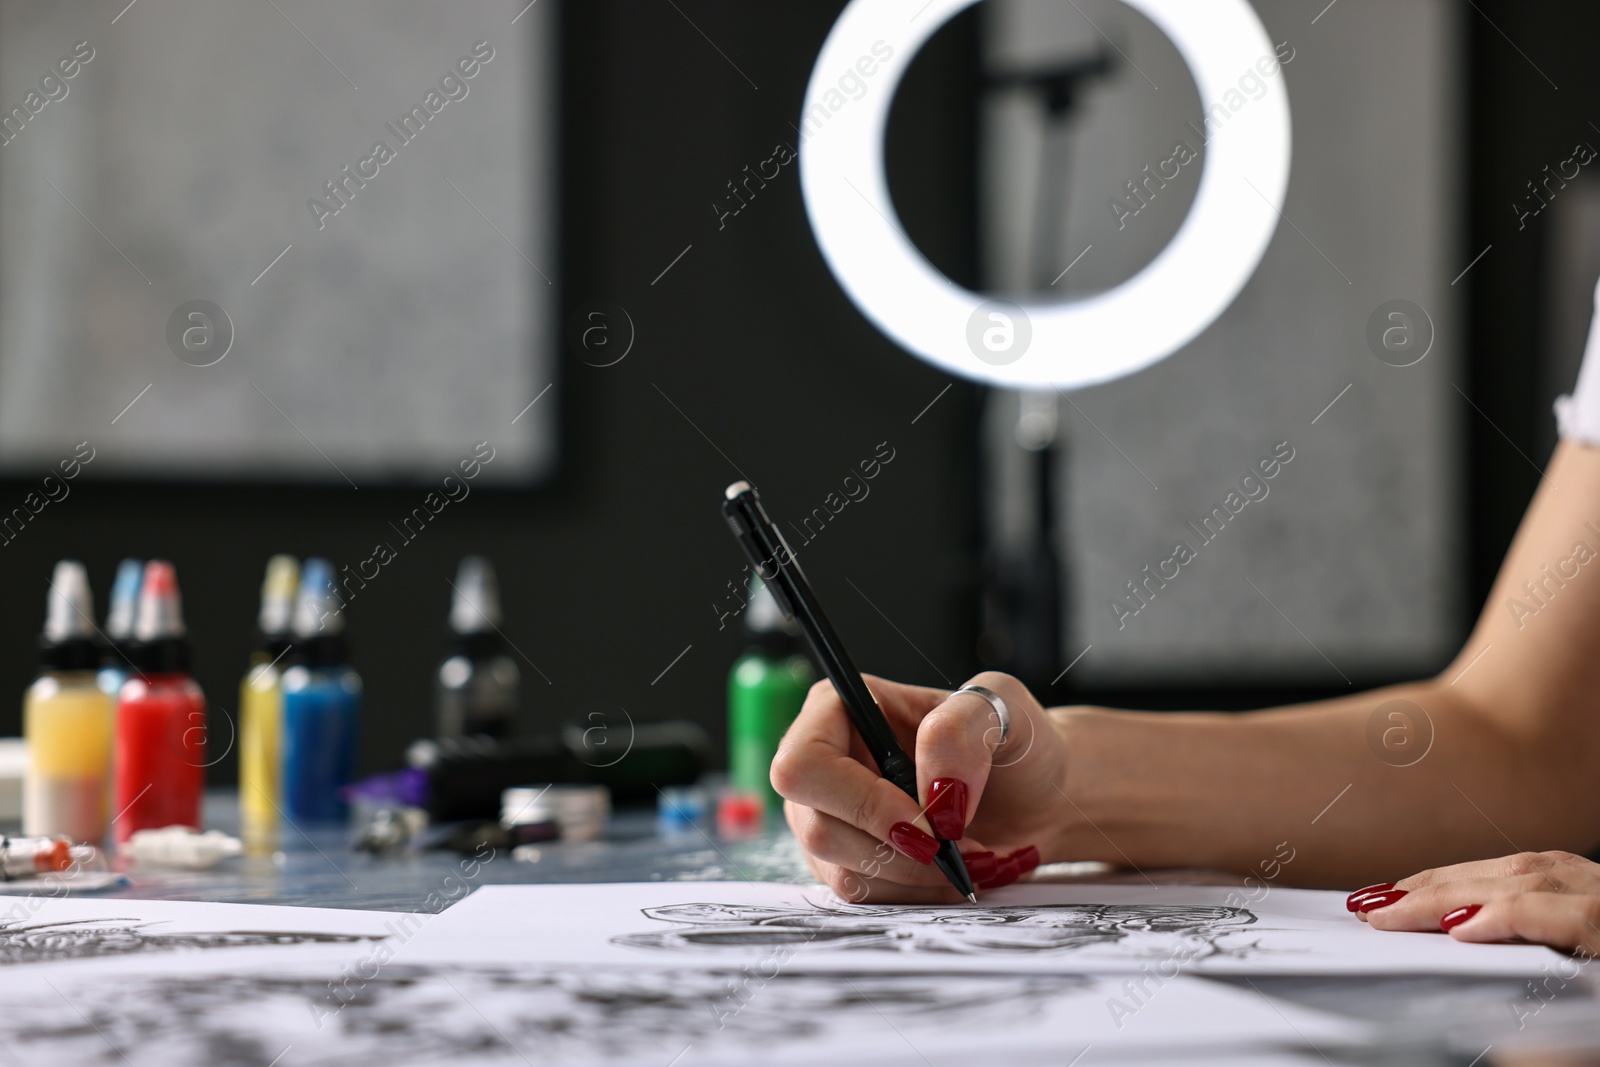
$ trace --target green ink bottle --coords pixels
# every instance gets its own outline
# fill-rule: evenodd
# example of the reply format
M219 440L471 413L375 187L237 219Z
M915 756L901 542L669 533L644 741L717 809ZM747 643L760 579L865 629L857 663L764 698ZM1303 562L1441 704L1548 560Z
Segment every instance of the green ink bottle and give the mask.
M752 573L749 586L749 600L743 613L748 645L731 670L728 681L730 786L737 792L763 797L769 812L781 809L782 800L770 784L770 767L782 737L798 713L816 676L810 661L800 652L799 636L761 580Z

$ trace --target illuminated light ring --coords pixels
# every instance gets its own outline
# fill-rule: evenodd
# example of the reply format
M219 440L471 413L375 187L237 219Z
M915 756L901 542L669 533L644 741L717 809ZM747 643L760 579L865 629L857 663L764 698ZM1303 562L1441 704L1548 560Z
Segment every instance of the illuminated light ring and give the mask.
M1290 168L1290 116L1282 72L1262 79L1254 64L1275 49L1248 0L1122 0L1164 31L1187 62L1205 108L1219 104L1245 73L1254 71L1267 90L1221 122L1204 150L1202 175L1189 213L1168 246L1137 274L1109 291L1066 302L1018 303L1032 324L1029 349L1013 362L998 365L978 359L968 342L969 321L978 307L991 299L958 286L938 272L909 241L892 208L882 149L893 93L920 46L944 24L978 0L933 0L916 16L917 0L852 0L835 23L818 57L806 94L804 116L825 115L802 131L801 184L812 231L831 271L860 311L904 348L954 374L1002 386L1075 388L1112 380L1156 363L1198 336L1230 305L1254 272L1276 228ZM862 57L871 57L874 42L894 50L866 82L867 93L830 113L823 98Z

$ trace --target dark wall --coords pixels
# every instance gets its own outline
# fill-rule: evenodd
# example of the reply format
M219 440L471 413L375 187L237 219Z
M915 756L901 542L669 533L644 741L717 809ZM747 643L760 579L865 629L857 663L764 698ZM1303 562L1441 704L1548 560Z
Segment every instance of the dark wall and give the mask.
M803 551L811 574L864 669L910 681L956 681L973 669L972 388L959 381L913 425L912 421L952 380L896 350L862 319L833 283L809 235L792 163L721 229L713 203L727 203L727 183L798 138L793 128L811 63L841 4L755 5L716 0L640 4L592 0L565 7L563 307L601 299L625 307L637 328L636 346L618 366L593 368L568 351L562 384L565 466L555 485L524 491L478 491L427 528L349 607L350 630L370 694L364 760L370 770L394 764L407 740L429 732L431 673L446 644L447 578L463 553L486 552L501 570L509 636L526 657L526 730L621 706L637 718L689 716L722 733L724 675L740 644L734 619L719 629L718 610L743 563L714 508L722 487L743 473L760 485L779 518L810 512L885 441L896 457ZM1495 246L1459 283L1469 293L1472 371L1460 385L1472 396L1470 468L1474 590L1481 601L1538 478L1540 431L1551 417L1532 365L1541 347L1542 218L1519 232L1509 203L1580 138L1598 143L1600 68L1592 61L1600 11L1581 0L1482 0L1465 12L1469 210L1463 221L1472 251ZM201 682L214 702L214 751L226 749L265 557L282 550L355 564L420 500L421 490L109 484L84 477L0 552L9 607L0 624L0 733L17 733L50 566L63 555L86 560L103 602L118 557L166 555L179 566ZM913 69L891 125L890 174L910 232L947 273L971 277L971 112L960 104L975 54L970 23L936 38ZM1080 694L1080 698L1165 706L1243 706L1319 694L1308 691ZM0 482L0 502L18 503L35 481ZM233 781L231 753L212 770L213 781Z
M451 506L349 603L349 629L368 690L364 766L393 766L407 741L431 730L431 673L445 649L448 582L460 555L482 551L500 568L508 635L525 657L525 730L620 706L635 718L692 717L722 735L725 675L741 644L736 619L718 620L743 561L717 510L723 486L744 475L759 486L779 520L819 508L863 462L892 453L862 499L847 505L799 553L863 668L911 681L956 681L972 670L970 387L958 383L919 418L951 380L892 347L855 311L832 281L807 230L795 164L787 165L739 214L720 221L712 204L729 200L726 185L789 143L812 61L841 4L757 5L715 0L644 4L588 0L564 7L563 301L569 311L596 299L623 306L636 326L637 342L622 363L597 369L568 354L559 391L566 440L563 472L554 485L526 491L479 491ZM389 525L420 502L423 490L94 483L87 474L0 552L0 573L11 607L0 619L0 690L14 695L0 714L0 732L16 733L52 561L74 556L88 563L102 606L117 558L163 556L176 562L193 636L197 674L213 703L212 744L219 753L228 743L264 564L270 553L322 554L352 566L384 539L400 545ZM925 103L908 94L902 152L925 153L929 166L896 164L931 192L972 175L943 161L970 157L969 128L917 118ZM948 255L970 247L969 217L924 231ZM946 49L954 81L970 77L972 49ZM23 497L31 482L0 483L0 500ZM212 769L214 783L234 780L232 754Z
M1579 141L1600 147L1600 64L1595 63L1594 42L1600 38L1600 7L1582 0L1481 0L1464 14L1470 36L1468 72L1470 179L1470 255L1490 249L1458 284L1468 289L1471 363L1471 383L1462 383L1479 410L1470 414L1471 523L1474 606L1482 602L1549 457L1546 445L1553 416L1537 365L1546 343L1543 296L1552 280L1546 276L1545 246L1554 212L1533 216L1522 229L1512 204L1527 200L1527 183L1570 156Z

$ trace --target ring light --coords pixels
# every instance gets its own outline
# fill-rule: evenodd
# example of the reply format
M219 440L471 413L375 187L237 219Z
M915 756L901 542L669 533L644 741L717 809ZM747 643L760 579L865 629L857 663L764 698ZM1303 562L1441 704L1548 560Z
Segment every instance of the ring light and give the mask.
M931 0L920 14L907 14L922 0L852 0L835 23L819 55L805 97L807 124L816 116L819 124L801 136L801 185L813 233L832 272L854 304L886 334L914 354L954 374L1006 387L1082 387L1131 374L1172 354L1211 324L1233 301L1255 270L1275 230L1291 163L1289 106L1282 76L1258 77L1266 92L1232 111L1222 101L1274 48L1248 0L1122 0L1163 30L1187 62L1205 107L1221 106L1226 116L1205 146L1199 186L1189 213L1168 246L1137 274L1108 291L1072 301L1011 305L959 287L934 269L910 241L893 213L882 150L893 93L917 51L940 27L978 0ZM837 89L840 76L890 49L860 99L845 98ZM1006 353L1026 333L1032 334L1023 352ZM831 110L829 97L845 103Z

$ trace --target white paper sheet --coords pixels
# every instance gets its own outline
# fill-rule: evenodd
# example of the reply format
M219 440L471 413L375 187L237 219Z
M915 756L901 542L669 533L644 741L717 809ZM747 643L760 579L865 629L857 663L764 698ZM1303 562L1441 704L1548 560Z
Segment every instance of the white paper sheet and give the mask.
M1129 1064L1208 1054L1220 1064L1358 1041L1363 1031L1355 1024L1235 987L1183 975L977 974L950 970L954 954L928 953L908 967L873 968L877 954L844 969L790 967L782 958L699 960L619 945L623 962L596 960L593 948L639 927L639 908L703 897L707 889L729 906L794 888L763 885L654 883L630 886L521 887L506 896L434 915L140 900L30 899L0 914L0 1050L31 1065L146 1062L178 1067L225 1064L343 1067L372 1064L640 1064L646 1067L843 1061L890 1065L1067 1064L1089 1049ZM582 927L595 936L549 958L527 950L526 930L491 928L515 912L559 913L587 897Z
M924 971L1037 974L1133 973L1163 978L1185 972L1225 975L1324 975L1417 973L1533 976L1565 957L1535 945L1463 945L1441 934L1378 932L1346 911L1345 894L1274 888L1249 908L1229 906L1238 891L1222 887L1134 887L1126 885L1019 885L987 895L979 904L942 907L855 906L843 903L825 889L761 883L701 882L481 887L422 929L404 951L407 961L462 959L525 963L579 963L618 966L761 968L800 971Z
M770 979L694 969L391 964L331 992L328 972L276 964L222 970L190 968L167 956L113 982L89 967L55 969L31 981L0 973L0 1040L18 1062L39 1065L149 1063L172 1067L229 1065L323 1067L411 1064L636 1064L642 1067L844 1063L886 1065L1071 1064L1086 1051L1082 1065L1124 1063L1129 1054L1152 1058L1133 1062L1254 1062L1244 1053L1324 1047L1356 1038L1353 1024L1199 978L1181 977L1141 988L1133 977L904 974L777 974Z

